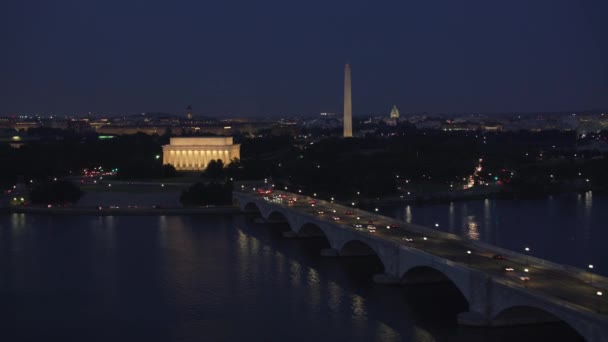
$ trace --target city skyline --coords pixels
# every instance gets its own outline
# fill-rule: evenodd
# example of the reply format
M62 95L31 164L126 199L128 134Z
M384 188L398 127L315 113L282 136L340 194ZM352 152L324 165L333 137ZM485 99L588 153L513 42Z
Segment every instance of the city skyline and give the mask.
M571 341L608 342L608 229L608 28L606 0L418 1L333 0L329 1L4 0L0 16L0 297L0 337L8 341L387 341Z
M608 108L608 99L606 34L608 26L602 19L608 5L597 1L574 2L564 1L517 1L499 5L475 1L463 5L442 1L437 4L411 4L391 3L375 6L366 1L326 3L316 2L293 8L275 2L253 6L244 2L206 5L188 1L166 7L159 1L118 5L111 2L70 3L66 2L25 4L11 1L0 16L6 28L1 33L6 53L1 56L0 113L87 113L183 112L184 105L191 104L197 113L222 116L278 116L287 113L341 112L342 66L348 60L358 70L352 81L358 85L353 95L354 117L396 104L404 112L545 112Z

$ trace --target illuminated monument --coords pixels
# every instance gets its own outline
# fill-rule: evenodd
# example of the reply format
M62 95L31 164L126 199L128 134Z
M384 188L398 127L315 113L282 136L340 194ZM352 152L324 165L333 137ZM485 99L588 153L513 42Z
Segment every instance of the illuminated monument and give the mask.
M352 137L352 112L351 89L351 74L350 65L347 63L345 66L345 73L344 96L344 116L343 123L344 127L343 136L346 137Z
M170 138L170 145L162 145L163 151L163 164L171 164L179 171L197 171L204 170L211 160L222 160L225 166L230 163L233 158L240 158L240 144L233 144L233 137L177 137L175 138Z
M390 118L393 119L399 119L400 116L399 111L396 106L397 105L394 105L391 110L390 114Z

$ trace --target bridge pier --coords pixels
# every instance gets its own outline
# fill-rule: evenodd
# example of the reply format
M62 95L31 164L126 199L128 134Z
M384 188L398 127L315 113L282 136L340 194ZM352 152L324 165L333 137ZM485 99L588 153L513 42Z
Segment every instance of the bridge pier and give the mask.
M373 279L374 283L384 285L397 285L401 284L401 282L399 278L387 273L383 273L379 274L374 274Z
M282 234L284 238L291 238L295 239L302 238L312 238L325 237L325 235L321 233L308 233L302 232L298 233L291 231L287 231Z
M401 279L400 278L388 273L374 275L374 281L376 284L391 285L419 285L438 284L442 284L449 283L449 280L440 274L430 273L432 274L418 274Z
M299 231L284 233L286 238L301 238L315 236L322 232L332 248L323 249L320 254L327 257L376 255L384 267L384 273L374 275L374 282L380 284L409 284L450 283L457 288L468 304L468 312L460 313L457 318L459 324L466 326L491 327L544 323L562 321L569 325L585 339L591 342L608 342L608 319L604 312L597 312L598 308L607 307L604 297L594 296L597 290L605 289L608 280L599 276L594 283L597 289L580 281L591 277L581 270L530 257L537 264L556 273L550 275L538 274L538 287L533 289L527 288L510 275L499 275L484 268L482 263L477 263L485 252L506 255L516 264L525 258L516 253L482 243L465 240L449 234L428 230L429 237L452 242L445 245L445 252L455 251L458 257L425 249L423 243L409 244L390 239L382 235L370 234L346 226L344 221L333 221L310 214L298 207L288 207L267 201L255 194L235 192L242 210L257 209L262 218L258 218L254 221L266 223L280 221L283 229L288 223L290 228ZM556 286L571 288L566 297L559 297L552 291L544 292L545 287L551 286L552 279L556 280ZM468 249L476 249L475 264L464 266L462 260ZM427 233L426 229L404 224L404 231L415 233ZM331 207L341 211L350 209L331 203ZM598 303L591 303L591 295ZM377 214L367 213L372 219ZM379 222L386 219L378 217Z
M336 257L340 256L339 251L335 249L331 248L324 248L326 249L322 249L320 253L322 255L320 256L331 257Z
M321 254L322 256L333 257L349 257L368 256L372 256L376 255L373 252L371 253L367 251L355 250L347 250L339 251L336 249L331 248L321 249Z
M442 274L434 272L428 272L430 273L418 274L413 274L409 275L401 281L401 284L408 285L422 285L435 284L448 283L451 281Z
M490 326L491 320L484 315L480 313L476 312L462 312L457 315L458 324L466 326L481 327L485 327Z
M347 249L343 249L339 254L339 255L344 257L363 256L375 256L376 254L372 251L367 250Z

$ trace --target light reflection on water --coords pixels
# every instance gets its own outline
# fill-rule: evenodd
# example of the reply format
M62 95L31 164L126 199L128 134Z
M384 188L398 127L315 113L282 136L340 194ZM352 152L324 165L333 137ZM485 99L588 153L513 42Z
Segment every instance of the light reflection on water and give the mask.
M468 229L466 235L469 239L474 240L479 240L479 236L480 236L478 229L478 225L476 221L475 220L474 216L468 216L467 218L469 222L468 223Z
M453 202L450 202L449 207L449 231L450 233L454 233L456 228L455 225L455 206ZM411 220L411 212L410 214L410 222Z
M19 231L24 229L26 224L26 215L22 213L14 213L12 214L11 215L11 225L14 231Z
M340 308L342 304L342 299L344 294L341 287L337 284L335 282L331 281L330 283L329 281L329 306L331 310L335 313L339 312Z
M484 241L516 251L521 251L524 246L530 245L535 256L584 268L589 263L599 264L601 260L608 260L608 249L604 248L601 242L608 240L608 230L603 228L608 220L608 195L595 195L590 191L583 194L548 196L543 199L511 200L490 199L426 205L406 205L405 210L398 208L383 210L399 219L433 228L436 222L440 224L439 229L457 233L466 238ZM608 276L608 265L597 266L594 271Z
M404 218L407 223L412 223L412 219L411 206L409 205L407 205L405 209L405 218Z
M325 242L313 239L284 239L266 226L249 223L242 218L218 217L45 217L29 216L0 216L0 247L19 245L20 249L0 248L0 332L2 340L165 341L249 341L455 341L480 342L497 335L457 328L454 317L460 305L424 287L377 286L371 283L372 275L383 269L369 258L323 258L318 255ZM430 316L420 313L420 304L432 312ZM459 208L456 203L452 209L458 214Z

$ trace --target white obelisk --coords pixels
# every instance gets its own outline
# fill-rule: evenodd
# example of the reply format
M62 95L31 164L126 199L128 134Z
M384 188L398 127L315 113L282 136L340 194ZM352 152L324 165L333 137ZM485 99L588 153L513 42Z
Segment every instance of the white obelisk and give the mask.
M343 131L343 137L352 137L352 112L351 89L351 74L350 65L347 63L345 66L345 73L344 96L344 108Z

